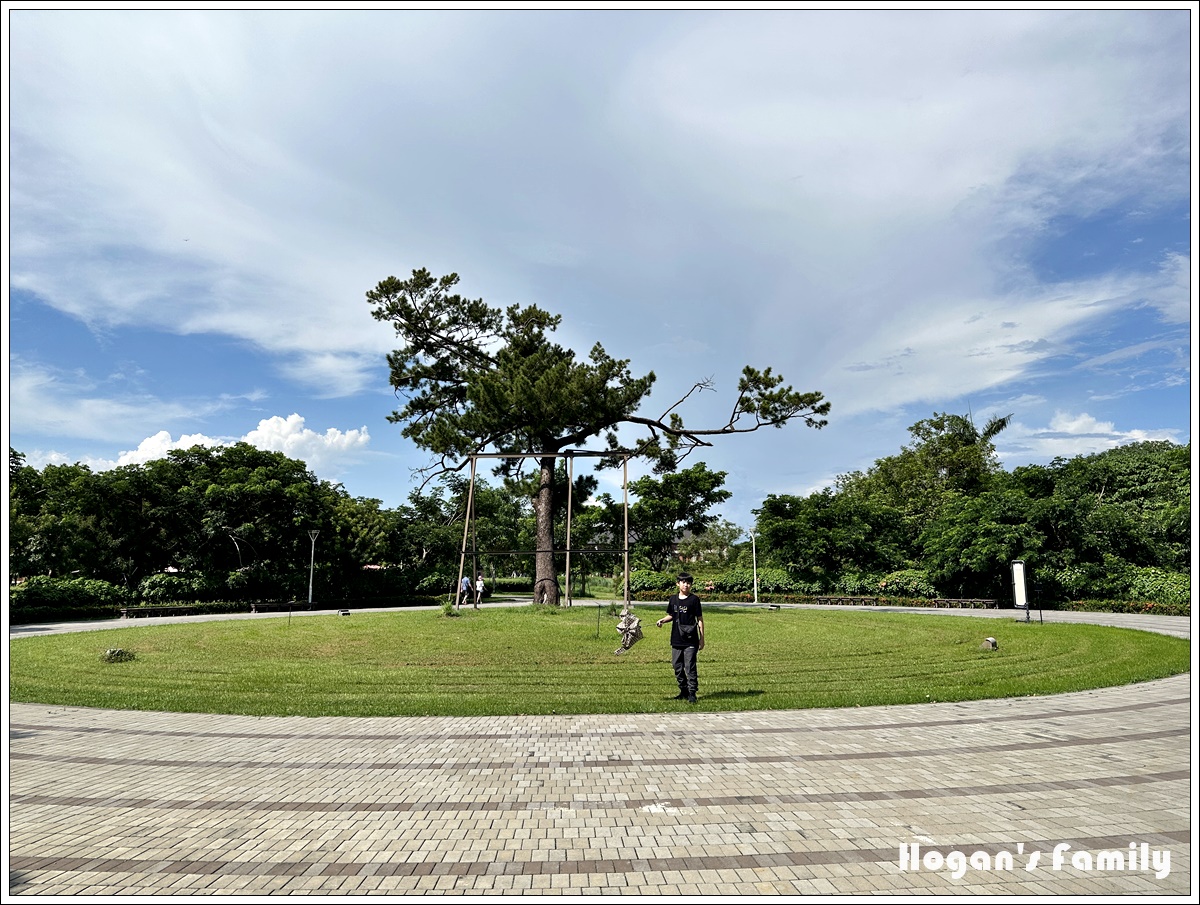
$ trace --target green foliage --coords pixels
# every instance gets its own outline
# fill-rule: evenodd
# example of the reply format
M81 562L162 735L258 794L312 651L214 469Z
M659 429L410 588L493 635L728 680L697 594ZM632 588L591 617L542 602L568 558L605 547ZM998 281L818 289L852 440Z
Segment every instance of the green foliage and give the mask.
M1165 582L1160 573L1184 574L1190 565L1190 447L1163 442L1138 443L1092 455L1002 472L990 441L1008 420L995 418L980 432L966 416L936 415L909 428L915 441L895 456L879 459L870 470L841 477L836 487L805 497L769 496L757 513L760 557L783 567L799 579L847 596L872 595L895 573L924 572L924 579L901 589L911 595L1011 599L1011 561L1023 559L1038 599L1147 597L1179 600L1179 583Z
M524 577L516 577L499 576L489 581L495 593L532 593L533 583L532 578Z
M434 594L445 593L454 594L458 575L447 570L426 574L418 583L416 589L419 593Z
M877 594L879 580L877 576L864 575L854 572L847 572L840 575L835 583L834 590L838 595L851 596L868 596Z
M1130 600L1084 600L1057 601L1053 609L1080 612L1108 612L1141 615L1190 616L1190 600L1170 602L1134 599Z
M846 571L884 573L907 566L905 547L911 543L901 512L885 502L850 491L840 492L825 490L803 498L787 495L769 496L758 511L757 531L764 557L784 567L800 581L827 589L833 589Z
M928 574L924 570L914 569L904 569L887 574L878 582L878 592L890 596L933 599L941 596L930 580Z
M799 590L797 581L783 569L771 567L761 567L757 572L759 591L765 593L791 593ZM754 569L740 567L728 570L714 580L715 591L727 593L752 593L754 589Z
M109 618L119 614L119 609L129 603L129 595L124 589L104 581L82 578L63 579L46 576L35 576L10 589L9 604L10 621L14 624L23 624L64 619Z
M420 584L442 593L454 583L443 578L457 569L463 508L454 497L413 494L409 505L385 511L376 500L351 498L339 487L317 480L302 462L240 443L230 447L174 450L162 459L95 475L84 466L48 466L41 472L26 466L21 455L10 449L11 572L16 576L78 574L112 583L151 603L306 599L310 560L314 559L314 599L328 602L412 597ZM315 546L307 534L313 528L320 532Z
M625 361L612 359L597 343L586 362L577 362L573 351L548 340L562 319L535 307L490 308L480 299L468 300L452 291L459 281L455 273L437 279L421 268L406 282L390 276L366 294L375 319L391 323L404 345L389 355L392 386L406 398L406 405L389 419L404 426L403 435L438 455L458 461L488 444L504 452L550 452L595 436L631 415L654 384L654 374L634 379Z
M176 574L161 573L145 577L139 584L137 595L139 599L148 603L160 604L171 602L209 601L223 599L227 593L225 583L214 576L202 574Z
M694 570L698 565L717 568L731 565L738 559L740 552L737 543L744 535L744 529L725 519L713 519L702 531L688 535L676 545L676 553Z
M881 505L900 513L912 530L919 532L939 513L944 495L948 493L972 496L986 489L1000 469L991 440L1009 424L1009 418L991 419L982 431L978 430L970 416L936 413L933 417L918 422L909 428L913 441L896 455L878 460L866 475L855 474L842 478L843 486L857 494L874 499Z
M717 522L717 516L709 513L712 507L730 498L730 492L723 489L726 472L711 472L702 461L689 468L657 478L647 476L629 483L629 491L635 498L629 507L628 519L631 554L643 561L654 571L664 571L673 558L677 541L686 532L700 534ZM609 537L622 537L624 531L625 515L623 506L606 494L598 499L603 507L603 526Z
M1153 567L1140 568L1131 566L1127 569L1128 593L1133 600L1146 600L1176 606L1185 606L1190 604L1190 574L1173 572Z
M665 572L650 570L635 570L630 573L629 580L630 593L635 594L643 592L664 592L668 594L677 590L678 572Z

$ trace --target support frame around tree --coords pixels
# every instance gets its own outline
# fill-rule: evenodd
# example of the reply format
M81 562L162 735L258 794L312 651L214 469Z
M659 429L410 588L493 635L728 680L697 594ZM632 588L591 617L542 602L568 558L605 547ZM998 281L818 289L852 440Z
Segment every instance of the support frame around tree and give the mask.
M464 523L463 539L460 552L460 567L454 593L457 606L461 606L461 590L467 556L471 555L474 575L478 575L478 558L480 554L475 536L474 492L479 459L518 459L563 458L567 460L566 548L563 552L551 549L551 553L566 552L566 606L572 606L571 587L571 553L619 553L623 554L624 594L624 608L628 609L630 602L628 465L630 454L581 450L568 450L551 453L478 453L470 455L470 479ZM622 548L610 550L587 550L573 551L571 541L571 525L574 466L574 458L611 458L618 455L622 458L623 476L623 499L624 543ZM536 555L544 550L525 550L483 551L497 555ZM472 543L468 551L468 537Z

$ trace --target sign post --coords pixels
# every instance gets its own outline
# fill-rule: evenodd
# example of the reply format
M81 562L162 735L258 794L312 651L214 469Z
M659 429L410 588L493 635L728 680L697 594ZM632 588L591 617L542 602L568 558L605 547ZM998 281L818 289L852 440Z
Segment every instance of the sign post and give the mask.
M1025 562L1021 560L1012 561L1013 594L1014 608L1025 610L1025 622L1030 622L1029 603L1026 587Z

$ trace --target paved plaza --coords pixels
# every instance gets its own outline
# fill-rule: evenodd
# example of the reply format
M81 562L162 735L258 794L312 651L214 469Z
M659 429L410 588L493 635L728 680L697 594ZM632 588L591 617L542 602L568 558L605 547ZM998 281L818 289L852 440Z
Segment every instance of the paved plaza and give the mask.
M470 894L479 895L955 894L1186 895L1192 892L1191 675L1144 684L1055 696L949 704L774 712L703 713L678 714L448 718L273 718L128 712L10 704L9 893L24 895ZM1100 621L1189 635L1188 619L1046 613L1046 619ZM973 614L1012 619L1013 612ZM38 630L14 626L13 637Z

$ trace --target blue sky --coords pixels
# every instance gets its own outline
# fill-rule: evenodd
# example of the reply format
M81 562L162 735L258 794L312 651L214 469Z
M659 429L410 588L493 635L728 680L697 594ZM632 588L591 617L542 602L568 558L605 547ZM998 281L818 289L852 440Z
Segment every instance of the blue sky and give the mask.
M363 294L388 275L458 272L463 293L498 306L533 303L564 316L558 340L584 354L595 343L659 379L646 411L656 415L701 378L717 385L684 410L695 427L724 422L742 366L771 367L799 390L821 390L834 405L826 430L794 426L726 440L700 458L728 474L726 516L746 526L767 493L808 493L901 448L909 425L938 411L1015 416L996 444L1007 468L1148 439L1190 440L1192 241L1190 89L1195 3L1159 11L403 11L318 12L43 10L12 7L7 22L9 442L34 465L80 461L98 469L155 458L173 446L245 440L304 459L316 474L390 506L404 502L426 457L385 420L395 407L383 356L397 344L389 326L373 321Z

